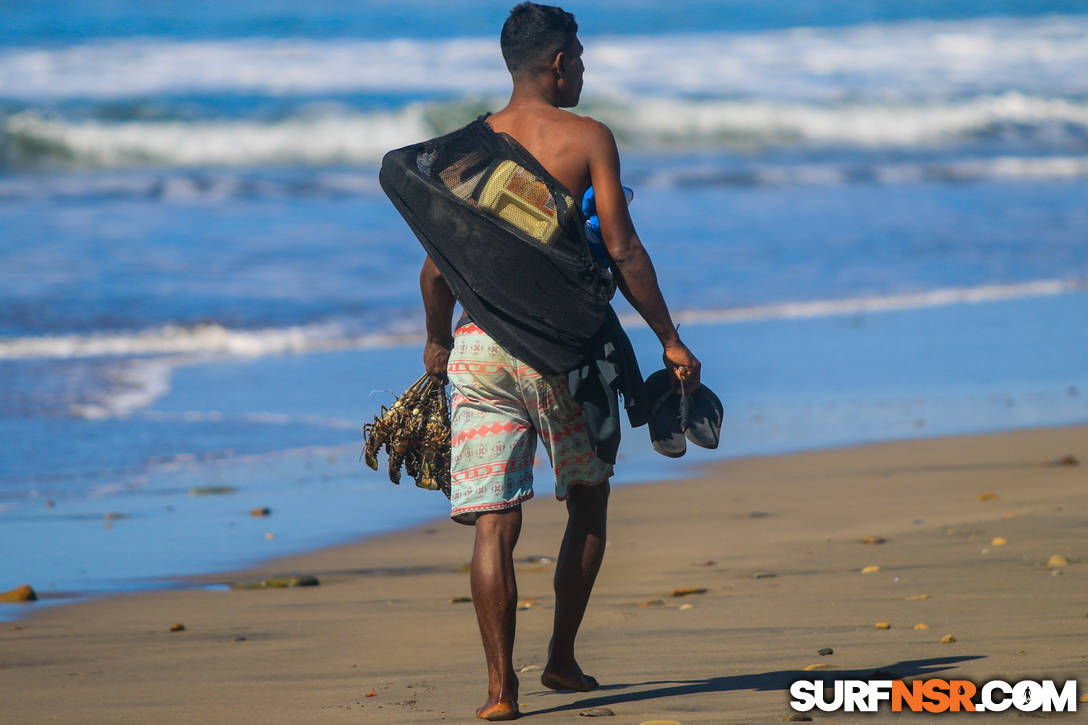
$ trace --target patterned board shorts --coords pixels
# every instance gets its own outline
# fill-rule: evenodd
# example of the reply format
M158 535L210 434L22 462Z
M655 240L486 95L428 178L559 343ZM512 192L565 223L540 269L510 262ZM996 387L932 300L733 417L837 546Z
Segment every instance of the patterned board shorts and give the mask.
M554 472L556 497L563 501L572 485L595 485L607 481L612 474L612 465L598 459L591 447L581 406L572 398L564 375L546 377L509 354L473 322L458 327L447 370L452 389L452 467L451 517L460 523L473 524L479 514L510 509L533 497L533 470L538 434L543 441Z

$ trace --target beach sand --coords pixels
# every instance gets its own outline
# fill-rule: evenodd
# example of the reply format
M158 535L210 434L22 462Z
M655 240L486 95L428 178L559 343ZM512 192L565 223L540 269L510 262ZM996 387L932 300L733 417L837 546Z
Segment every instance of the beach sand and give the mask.
M555 556L566 511L538 481L539 497L526 506L525 527L518 549L520 596L533 605L519 612L515 660L522 673L521 706L531 722L585 722L578 714L596 706L610 708L614 725L668 719L686 723L776 722L789 715L787 685L821 664L835 677L948 677L971 679L1081 679L1081 693L1088 685L1088 427L1077 427L891 443L722 463L695 479L615 488L612 497L608 552L579 640L578 659L604 686L591 693L553 693L538 684L551 622L553 564L526 557ZM283 572L315 574L319 587L249 591L202 589L132 594L39 610L0 631L0 721L14 723L402 723L468 722L485 697L484 662L471 603L450 601L467 595L472 529L441 521L400 533L269 563L257 570L206 578L215 583ZM816 714L813 719L873 723L894 715ZM672 597L680 587L705 588L706 593ZM1047 567L1052 555L1066 556L1068 566ZM1081 465L1047 465L1071 454ZM863 537L883 537L885 543L862 543Z

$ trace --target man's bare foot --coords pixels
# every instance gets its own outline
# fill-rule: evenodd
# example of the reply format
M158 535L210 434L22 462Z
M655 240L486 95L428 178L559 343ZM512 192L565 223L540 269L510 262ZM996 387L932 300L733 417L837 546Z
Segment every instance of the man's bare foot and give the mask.
M593 690L599 686L598 681L591 676L584 674L576 662L571 661L571 666L562 668L549 664L545 669L541 677L541 684L552 690L569 690L583 692Z
M494 700L489 699L487 703L476 710L476 717L484 720L493 721L503 721L518 719L521 715L516 702L512 702L504 699Z

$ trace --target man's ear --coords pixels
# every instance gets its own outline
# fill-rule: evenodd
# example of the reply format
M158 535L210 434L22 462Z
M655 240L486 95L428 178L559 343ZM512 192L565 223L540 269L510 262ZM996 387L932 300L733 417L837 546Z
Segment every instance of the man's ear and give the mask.
M551 70L556 78L563 78L567 73L567 56L565 52L559 51L556 55L551 65Z

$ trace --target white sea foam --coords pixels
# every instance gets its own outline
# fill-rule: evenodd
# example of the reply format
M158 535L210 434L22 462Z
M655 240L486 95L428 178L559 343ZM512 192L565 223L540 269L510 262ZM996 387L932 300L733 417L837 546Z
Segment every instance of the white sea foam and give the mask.
M1009 87L1064 94L1088 91L1088 16L1058 15L1032 18L988 18L948 21L915 21L826 28L799 28L758 32L586 37L587 90L700 95L744 94L825 100L867 94L879 96L919 95L937 97ZM103 41L64 47L15 47L0 51L0 87L4 96L18 98L119 98L197 92L256 92L280 95L373 92L441 92L461 95L505 92L509 81L494 37L425 40L289 39L233 39L210 41L177 41L150 39Z
M59 359L97 357L174 356L161 367L139 365L147 360L135 360L131 368L120 367L116 373L120 389L131 383L131 403L116 403L118 411L137 409L162 393L170 380L163 371L192 358L176 356L235 356L248 357L352 348L381 348L417 344L422 340L422 333L392 331L358 335L334 323L322 324L253 330L235 330L212 324L195 326L166 326L133 333L106 333L0 339L0 359ZM762 320L833 316L1069 294L1088 289L1088 280L1047 280L941 289L914 293L829 300L789 302L737 308L678 311L673 317L684 324L721 324ZM641 325L641 318L624 319L625 324Z
M92 420L96 420L128 416L135 411L149 406L156 400L169 392L173 369L181 360L169 358L143 358L124 360L108 368L104 385L88 390L84 398L70 406L69 412L72 416Z
M0 339L0 359L67 358L150 355L204 354L246 357L305 352L352 347L388 347L415 341L419 336L395 332L361 335L346 334L341 326L334 324L319 324L250 330L230 329L217 324L204 324L193 326L166 325L133 333L98 333Z
M1010 181L1068 180L1088 177L1088 156L1061 156L1027 157L1002 156L989 158L936 160L891 163L864 164L855 162L839 162L796 164L767 164L744 167L703 165L665 167L655 171L641 182L647 186L659 187L728 185L732 186L783 185L833 185L867 183L894 184L919 182Z
M959 288L947 288L907 294L863 297L838 300L816 300L717 310L686 310L673 316L677 323L692 325L724 324L779 319L815 318L885 312L899 310L930 308L1067 294L1088 290L1088 280L1037 280L1029 282ZM641 324L640 318L623 319L624 324Z

